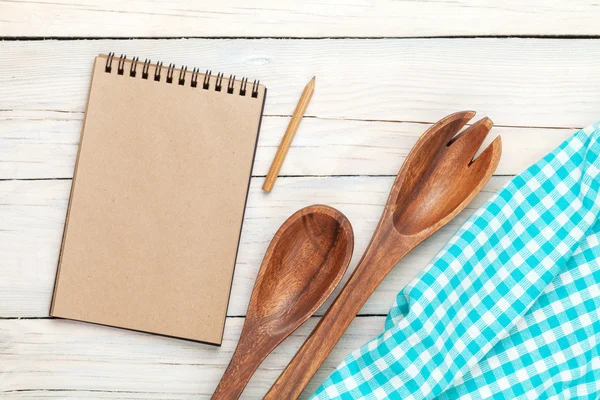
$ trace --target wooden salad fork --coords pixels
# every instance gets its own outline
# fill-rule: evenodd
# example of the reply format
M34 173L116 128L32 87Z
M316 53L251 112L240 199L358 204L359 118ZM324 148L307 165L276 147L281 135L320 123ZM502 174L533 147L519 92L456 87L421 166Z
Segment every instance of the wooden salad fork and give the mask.
M372 293L394 266L411 250L455 217L481 190L491 177L497 166L501 155L501 140L498 136L475 160L474 157L493 125L489 118L483 118L463 131L458 133L475 114L472 110L449 115L430 127L419 139L409 154L397 176L377 227L364 255L346 284L321 320L287 367L266 395L265 399L296 399L311 379Z

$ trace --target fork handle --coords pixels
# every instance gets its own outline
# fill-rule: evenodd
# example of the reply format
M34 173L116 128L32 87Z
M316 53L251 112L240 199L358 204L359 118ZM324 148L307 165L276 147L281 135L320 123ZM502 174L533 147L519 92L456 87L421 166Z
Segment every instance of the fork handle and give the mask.
M375 245L378 241L374 238L355 270L344 287L315 328L264 398L273 400L286 399L297 399L310 380L330 353L364 304L385 276L411 248L403 249L401 245L392 240L384 241L381 246Z

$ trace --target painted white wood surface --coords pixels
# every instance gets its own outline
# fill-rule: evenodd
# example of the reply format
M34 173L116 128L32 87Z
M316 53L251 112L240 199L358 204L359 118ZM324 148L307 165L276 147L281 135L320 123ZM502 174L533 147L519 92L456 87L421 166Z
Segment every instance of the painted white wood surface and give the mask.
M18 399L51 398L74 399L116 398L121 399L205 399L210 397L231 357L241 331L244 318L228 318L223 343L220 348L112 328L63 320L0 320L0 398ZM311 318L280 345L262 364L249 383L243 395L242 399L259 399L264 395L315 325L318 319ZM304 398L317 388L319 384L348 353L380 333L384 325L384 317L369 317L355 320L307 388Z
M546 153L574 131L600 118L600 41L576 39L389 39L372 40L208 39L0 41L0 397L11 399L54 398L167 399L209 398L234 349L260 262L273 233L291 213L308 204L323 203L337 207L351 219L356 237L353 269L374 229L395 174L418 135L446 113L471 108L495 121L494 135L502 135L505 148L498 175L513 175ZM269 92L243 232L222 348L69 321L46 320L93 57L109 50L262 79ZM253 2L234 0L212 5L193 1L108 0L22 1L0 0L0 36L55 37L389 37L535 35L600 35L595 19L599 1L546 2L482 0L436 1L351 0L343 7L329 0ZM312 391L345 355L381 331L385 315L398 291L435 255L464 220L510 177L497 175L464 213L402 261L375 292L308 389ZM262 180L302 88L312 75L317 75L317 90L285 164L272 195L260 192ZM265 361L245 392L244 398L261 398L316 323L315 316Z
M260 36L291 37L399 37L476 35L598 35L600 30L593 18L599 4L593 0L549 1L515 0L470 0L442 1L380 0L376 1L354 0L341 2L332 0L279 1L259 0L250 2L246 0L206 1L180 0L161 1L149 0L107 0L100 2L89 0L64 0L59 2L51 0L23 1L1 0L0 5L2 36L152 37L181 36L237 37Z
M93 57L99 53L112 51L174 63L258 79L268 87L265 114L270 115L291 115L302 89L313 75L317 77L315 93L307 110L307 115L320 118L412 122L434 122L443 116L459 110L474 109L482 116L487 115L498 125L528 127L583 127L596 121L600 105L600 40L518 39L497 39L276 40L272 39L240 40L185 39L177 40L9 41L0 42L0 110L33 111L84 112Z

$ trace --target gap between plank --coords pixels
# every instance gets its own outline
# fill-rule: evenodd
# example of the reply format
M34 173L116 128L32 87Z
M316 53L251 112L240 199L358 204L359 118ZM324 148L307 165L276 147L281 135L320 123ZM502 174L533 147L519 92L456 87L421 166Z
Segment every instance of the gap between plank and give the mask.
M143 393L152 394L160 394L160 392L154 392L132 391L115 390L107 389L48 389L41 388L37 389L12 389L0 391L0 393L40 392L79 392L102 393L127 394L145 394ZM174 394L183 395L188 395L188 393L174 392L169 392ZM185 365L190 365L189 363Z
M511 39L515 38L522 39L537 39L592 40L599 39L600 35L587 35L567 34L565 35L450 35L428 36L375 36L371 37L357 36L298 36L294 37L288 36L134 36L130 37L122 36L90 36L92 37L81 36L0 36L0 40L5 41L33 41L56 40L60 41L75 40L169 40L192 39L227 40L262 40L266 39L277 40L388 40L392 39L397 40L425 40L448 39Z
M335 121L373 122L385 123L408 124L414 124L431 125L439 121L400 120L388 119L379 119L359 118L328 116L305 115L302 118ZM554 126L532 125L516 125L494 124L494 127L529 129L573 130L576 129L583 129L583 127L575 126ZM84 111L57 110L47 109L28 110L0 109L0 113L23 112L29 113L42 112L82 116L79 120L83 120ZM15 117L8 116L4 117L0 114L0 120L30 120L55 121L70 120L72 119L48 118L41 117L35 118L17 116ZM262 117L275 118L291 118L291 114L271 114L265 113ZM468 123L464 126L469 126L473 123Z
M385 178L396 177L397 174L380 175L370 174L355 174L333 175L322 175L314 174L312 175L278 175L278 178ZM21 181L71 181L73 177L56 177L52 178L0 178L0 182ZM493 177L514 177L514 174L494 174ZM251 178L265 178L267 175L252 175Z
M0 321L9 320L69 320L69 319L50 317L51 316L37 317L0 317ZM355 318L383 317L386 317L388 314L369 313L367 314L357 314ZM246 315L229 315L225 317L228 319L237 319L246 318ZM322 317L324 314L316 313L310 317ZM120 328L117 327L117 329L122 329Z

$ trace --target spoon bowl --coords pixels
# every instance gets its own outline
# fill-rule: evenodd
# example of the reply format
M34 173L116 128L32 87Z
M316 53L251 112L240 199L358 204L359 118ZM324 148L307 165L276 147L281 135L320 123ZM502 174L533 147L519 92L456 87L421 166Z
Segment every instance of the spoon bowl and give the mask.
M263 263L264 269L261 273L261 283L257 281L251 302L254 307L250 307L246 318L250 320L272 317L268 322L270 329L283 324L282 330L287 329L288 319L300 320L308 318L329 295L333 289L332 282L337 283L342 277L352 252L353 241L348 232L350 226L347 220L334 209L324 206L312 206L294 214L275 236L265 256ZM310 281L298 278L311 277Z
M432 126L423 134L412 149L411 154L419 154L419 157L408 157L394 183L388 203L391 207L394 227L397 233L407 236L432 233L438 229L440 225L452 218L470 202L487 181L491 165L495 166L493 161L499 159L501 149L499 137L473 161L474 157L493 125L489 118L483 118L460 133L456 135L475 114L472 110L449 115Z
M270 352L313 314L323 303L335 288L345 272L352 256L354 241L353 232L349 221L343 214L331 207L320 205L314 205L299 210L285 221L273 238L265 254L251 297L244 325L238 345L212 399L238 399L248 381L259 365Z

